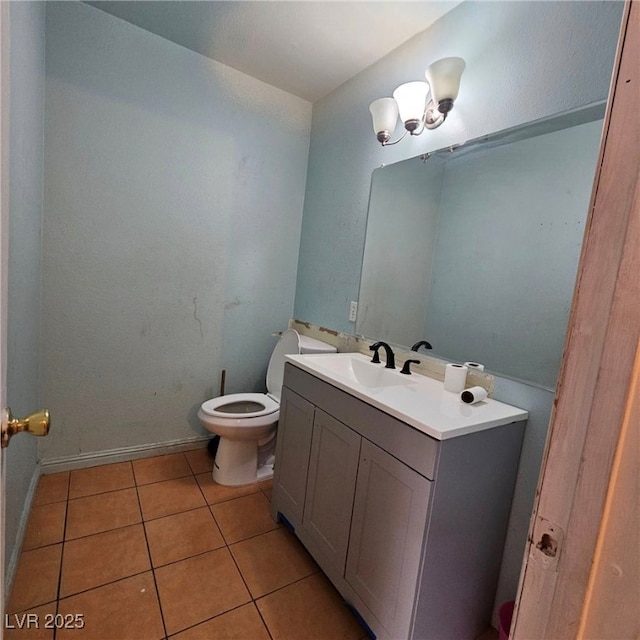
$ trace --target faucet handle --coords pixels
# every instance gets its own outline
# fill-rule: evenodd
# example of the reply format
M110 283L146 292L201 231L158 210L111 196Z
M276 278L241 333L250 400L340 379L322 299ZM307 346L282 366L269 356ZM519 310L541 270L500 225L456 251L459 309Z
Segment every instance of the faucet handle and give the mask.
M374 352L371 362L374 363L378 363L382 362L380 360L379 353L378 351L379 347L375 345L370 345L369 349Z
M420 364L420 360L411 359L407 359L404 363L400 373L410 375L411 373L410 366L412 363L416 364Z

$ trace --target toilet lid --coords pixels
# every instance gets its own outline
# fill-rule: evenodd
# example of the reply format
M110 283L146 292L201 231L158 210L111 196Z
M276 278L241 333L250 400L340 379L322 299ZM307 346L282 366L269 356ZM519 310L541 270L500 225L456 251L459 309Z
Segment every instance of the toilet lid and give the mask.
M298 332L292 329L283 332L271 356L268 367L266 381L268 393L279 399L281 395L283 381L285 361L285 355L300 353L300 338Z

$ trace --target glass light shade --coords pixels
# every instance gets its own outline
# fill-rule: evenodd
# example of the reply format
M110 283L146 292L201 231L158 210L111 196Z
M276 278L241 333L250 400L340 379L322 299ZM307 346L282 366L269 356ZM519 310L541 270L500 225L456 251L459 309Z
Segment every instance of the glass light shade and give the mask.
M397 103L393 98L385 97L376 100L370 104L369 109L372 117L374 133L378 134L383 131L394 132L397 123L398 113Z
M404 124L410 121L421 121L424 115L426 100L429 90L429 85L425 82L416 81L400 85L393 93L393 97L397 103L400 117Z
M466 66L464 60L458 57L447 57L439 60L430 65L425 72L425 76L430 86L432 99L437 104L446 99L453 101L457 98L459 90L461 76Z

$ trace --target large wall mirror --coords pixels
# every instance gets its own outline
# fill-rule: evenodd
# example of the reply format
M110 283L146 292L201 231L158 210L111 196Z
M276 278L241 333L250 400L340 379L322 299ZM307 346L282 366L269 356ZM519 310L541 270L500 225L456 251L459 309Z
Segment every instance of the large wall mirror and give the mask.
M450 361L479 361L491 372L551 388L556 384L602 132L604 105L599 104L491 135L454 147L375 169L372 179L356 328L358 335L407 348L424 338L433 344L431 355Z

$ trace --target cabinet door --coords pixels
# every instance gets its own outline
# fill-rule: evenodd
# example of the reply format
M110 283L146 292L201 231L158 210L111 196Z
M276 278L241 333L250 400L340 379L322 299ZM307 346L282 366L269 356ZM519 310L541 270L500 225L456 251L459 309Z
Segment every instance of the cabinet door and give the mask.
M322 556L316 559L322 564L328 563L340 576L344 575L346 557L360 450L361 437L347 426L320 410L316 409L304 514L303 527Z
M431 482L368 441L363 439L356 489L352 527L347 560L346 579L393 638L408 638L416 592L417 579L420 573L421 557L426 524Z
M277 436L273 494L277 509L291 522L294 527L299 527L302 521L311 446L314 412L314 406L287 388L283 388L281 400Z

